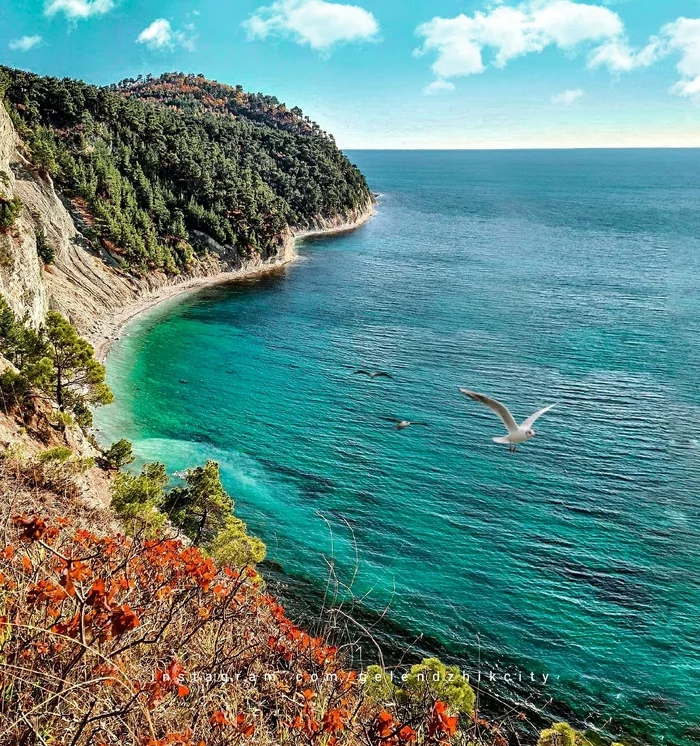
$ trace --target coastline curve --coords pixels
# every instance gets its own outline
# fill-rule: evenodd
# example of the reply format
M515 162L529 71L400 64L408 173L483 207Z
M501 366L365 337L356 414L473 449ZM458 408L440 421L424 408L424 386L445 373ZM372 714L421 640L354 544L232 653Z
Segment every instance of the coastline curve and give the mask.
M115 310L106 308L103 317L96 320L96 329L86 336L94 346L97 359L104 363L114 342L118 340L122 329L129 323L144 313L169 300L205 288L229 282L249 279L275 271L292 263L299 259L296 249L297 243L307 238L339 235L356 230L370 220L376 213L375 205L377 201L373 200L351 215L349 219L319 219L315 228L299 230L292 229L285 238L281 250L270 260L244 262L239 268L216 271L197 276L190 276L173 283L166 282L151 290L137 296L134 300Z

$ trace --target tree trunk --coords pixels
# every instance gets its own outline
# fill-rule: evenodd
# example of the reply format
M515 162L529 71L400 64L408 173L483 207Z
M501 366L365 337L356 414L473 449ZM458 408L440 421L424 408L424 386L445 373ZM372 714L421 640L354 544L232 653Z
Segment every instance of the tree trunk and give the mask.
M61 368L57 366L56 389L56 398L58 406L60 411L63 411L63 388L62 381Z
M198 528L197 535L194 543L198 546L200 544L201 538L204 528L206 524L207 516L207 510L205 509L200 521Z

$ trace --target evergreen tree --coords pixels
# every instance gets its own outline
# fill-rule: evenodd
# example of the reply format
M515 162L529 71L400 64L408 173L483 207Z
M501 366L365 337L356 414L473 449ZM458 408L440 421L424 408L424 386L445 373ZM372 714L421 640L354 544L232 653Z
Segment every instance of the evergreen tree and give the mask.
M56 312L48 312L42 336L46 339L46 357L36 363L28 373L29 378L55 399L60 411L71 411L82 426L89 426L92 420L89 405L110 403L113 399L111 392L105 382L105 368L94 357L94 350L88 342L80 337L75 329L66 319Z
M225 491L221 483L218 463L209 460L205 466L188 470L185 475L186 486L172 489L168 495L164 505L164 509L174 524L180 528L197 545L205 546L215 538L219 532L225 528L227 519L233 512L233 501Z

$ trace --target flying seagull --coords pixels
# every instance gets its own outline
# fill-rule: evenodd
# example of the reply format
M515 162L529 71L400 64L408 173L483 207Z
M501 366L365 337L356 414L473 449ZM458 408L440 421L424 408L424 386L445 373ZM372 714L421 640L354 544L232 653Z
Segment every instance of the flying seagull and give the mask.
M536 436L536 432L531 428L537 419L556 405L556 403L546 406L533 414L518 425L507 407L498 401L483 395L461 387L460 392L466 396L481 403L496 413L503 423L508 431L507 436L492 438L495 443L509 444L509 451L515 451L518 445Z
M368 376L372 380L378 377L394 378L390 374L384 371L369 371L362 369L354 371L353 375L360 374Z
M428 422L416 422L402 419L387 417L380 418L386 421L395 423L395 430L402 430L410 426L428 426Z

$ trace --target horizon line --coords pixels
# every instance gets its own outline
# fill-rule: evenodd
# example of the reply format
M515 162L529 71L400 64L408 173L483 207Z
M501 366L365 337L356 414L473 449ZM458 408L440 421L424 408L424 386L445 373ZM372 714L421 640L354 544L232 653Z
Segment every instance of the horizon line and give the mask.
M358 151L421 152L503 152L552 151L611 150L700 150L700 145L682 145L678 146L660 145L611 145L607 146L559 146L537 147L420 147L368 147L338 146L341 151L352 150Z

